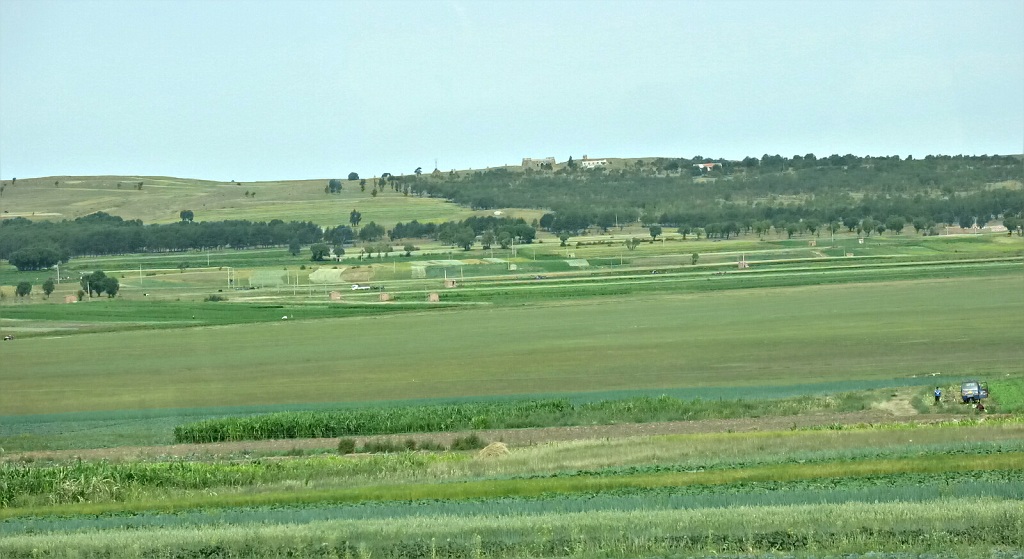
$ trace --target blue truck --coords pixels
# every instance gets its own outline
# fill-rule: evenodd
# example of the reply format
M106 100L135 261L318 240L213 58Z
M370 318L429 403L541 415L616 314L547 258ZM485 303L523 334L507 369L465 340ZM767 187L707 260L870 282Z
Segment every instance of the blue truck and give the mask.
M962 382L961 389L961 397L963 403L975 403L979 402L983 399L987 398L989 394L987 384L974 380Z

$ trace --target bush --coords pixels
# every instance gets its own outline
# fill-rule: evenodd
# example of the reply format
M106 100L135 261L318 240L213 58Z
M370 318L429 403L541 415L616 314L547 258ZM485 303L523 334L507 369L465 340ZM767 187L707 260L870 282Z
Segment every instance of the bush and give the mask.
M484 448L488 443L482 439L476 434L471 434L467 436L455 438L451 445L450 450L455 451L474 450Z
M341 454L351 454L355 452L356 446L356 441L351 438L340 438L338 445L338 452Z
M213 294L206 297L204 299L205 302L217 302L226 301L227 297L220 295Z

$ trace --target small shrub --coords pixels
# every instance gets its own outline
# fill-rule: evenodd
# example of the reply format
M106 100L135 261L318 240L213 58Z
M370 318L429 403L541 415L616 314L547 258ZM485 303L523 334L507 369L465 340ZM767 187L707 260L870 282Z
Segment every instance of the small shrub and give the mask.
M224 296L215 294L211 294L204 298L204 302L218 302L225 301L228 299Z
M341 454L351 454L355 452L356 446L356 441L351 438L340 438L338 445L338 452Z
M474 433L464 437L455 438L452 443L450 449L454 451L475 450L485 447L488 443Z

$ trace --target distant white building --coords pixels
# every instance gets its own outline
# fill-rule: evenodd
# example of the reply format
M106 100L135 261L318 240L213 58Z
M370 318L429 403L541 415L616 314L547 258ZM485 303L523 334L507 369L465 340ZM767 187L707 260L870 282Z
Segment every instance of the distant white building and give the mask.
M589 159L587 155L583 155L583 157L580 163L581 167L587 169L606 166L608 165L608 161L605 159Z
M522 169L533 169L552 168L556 162L554 157L547 157L542 159L528 158L523 158L522 163Z

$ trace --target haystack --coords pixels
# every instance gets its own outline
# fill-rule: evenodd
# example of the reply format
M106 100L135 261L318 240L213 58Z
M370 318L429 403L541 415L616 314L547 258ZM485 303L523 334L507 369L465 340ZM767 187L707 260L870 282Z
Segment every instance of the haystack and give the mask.
M506 444L499 442L494 442L489 444L477 453L477 458L493 458L506 455L510 452Z

